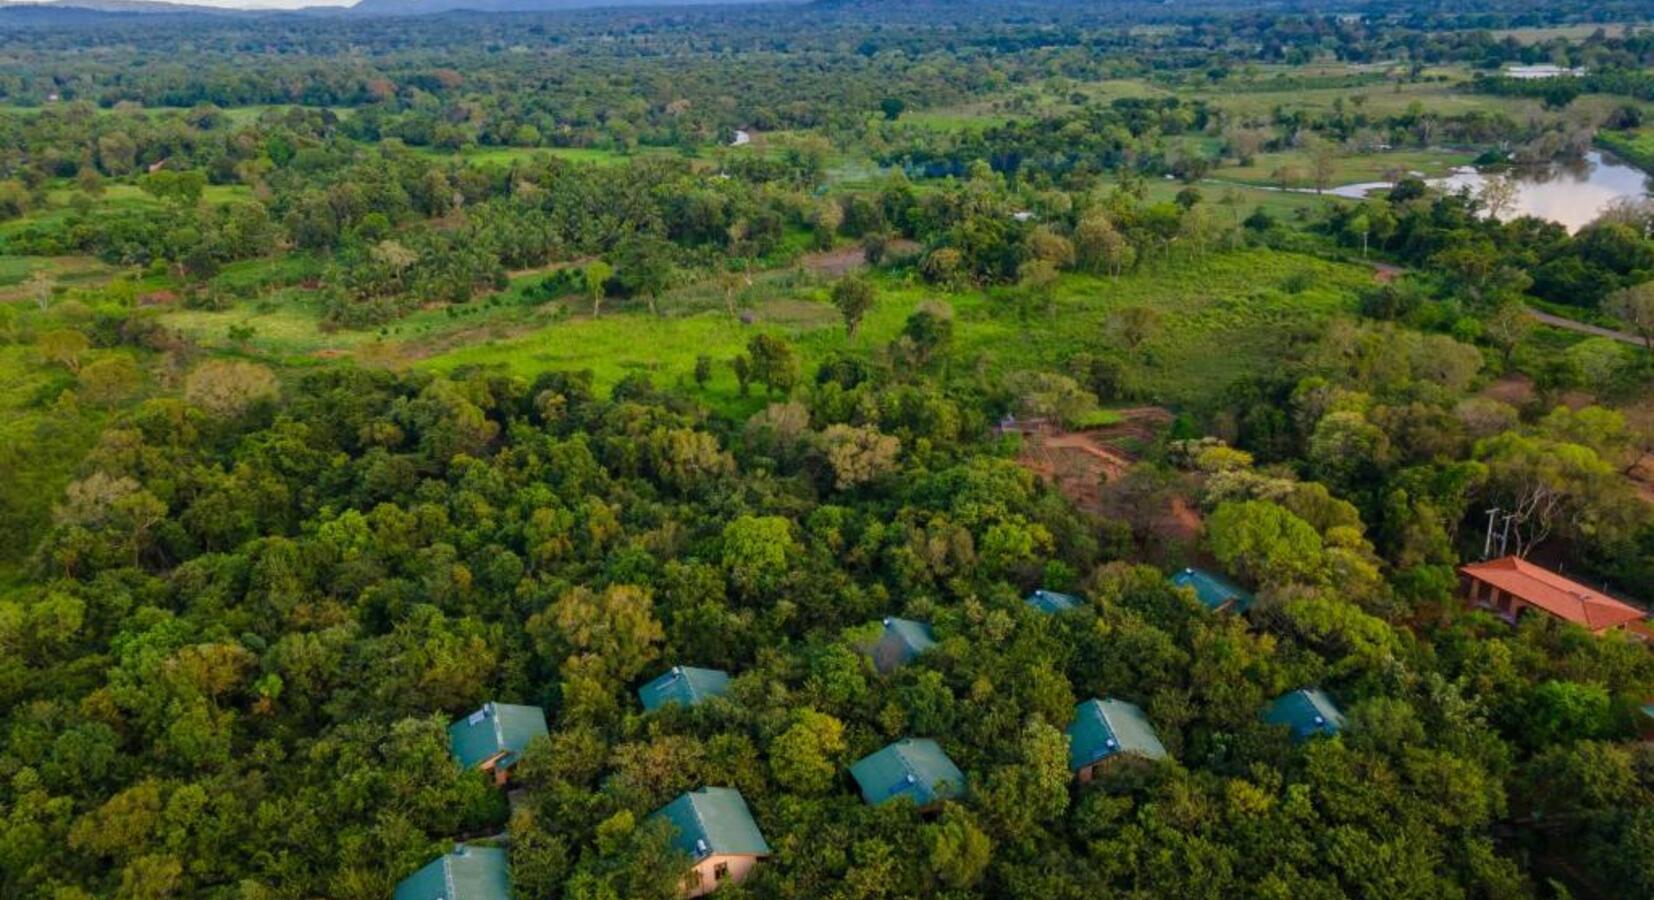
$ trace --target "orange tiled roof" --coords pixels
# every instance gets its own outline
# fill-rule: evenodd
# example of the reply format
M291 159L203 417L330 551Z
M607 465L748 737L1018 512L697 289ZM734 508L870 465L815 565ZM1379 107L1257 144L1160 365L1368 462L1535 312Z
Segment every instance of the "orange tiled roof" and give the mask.
M1508 556L1501 558L1462 566L1460 571L1473 578L1485 582L1558 617L1596 631L1621 625L1646 618L1645 612L1520 558Z

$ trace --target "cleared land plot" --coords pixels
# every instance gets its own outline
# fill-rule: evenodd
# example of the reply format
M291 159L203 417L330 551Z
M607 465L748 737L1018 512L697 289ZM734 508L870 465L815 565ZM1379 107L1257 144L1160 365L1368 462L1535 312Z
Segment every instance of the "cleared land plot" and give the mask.
M669 306L661 319L630 311L597 318L576 317L508 339L475 343L416 361L416 365L449 372L468 366L500 367L525 377L553 369L588 369L602 387L632 373L647 373L659 384L686 383L698 356L705 354L716 361L706 400L729 411L749 410L762 403L761 389L743 400L727 364L760 329L794 339L807 366L838 349L877 352L899 333L908 315L926 300L945 299L955 309L955 359L978 362L992 372L1051 367L1080 352L1098 349L1108 344L1108 313L1126 306L1145 306L1160 312L1161 326L1139 349L1138 364L1146 381L1156 385L1156 399L1174 403L1195 400L1246 374L1264 369L1306 326L1353 307L1355 291L1372 278L1370 269L1260 249L1223 253L1113 279L1074 275L1063 278L1050 311L1024 319L1013 312L1014 302L997 292L972 291L944 297L929 286L887 279L853 346L820 287L758 303L753 326L708 309L686 314ZM1311 285L1294 294L1286 286L1294 280Z

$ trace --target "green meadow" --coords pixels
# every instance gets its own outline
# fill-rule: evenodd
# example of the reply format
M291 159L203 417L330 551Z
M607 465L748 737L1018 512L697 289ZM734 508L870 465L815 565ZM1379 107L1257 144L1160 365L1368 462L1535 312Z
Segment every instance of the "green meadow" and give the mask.
M728 363L759 330L785 335L797 344L805 369L838 350L874 354L899 334L908 316L927 300L942 300L955 311L955 358L992 374L1059 366L1076 353L1101 349L1109 344L1108 316L1120 308L1143 305L1160 313L1157 332L1139 348L1134 365L1155 384L1154 401L1176 404L1197 401L1237 377L1266 368L1286 341L1310 323L1352 308L1355 290L1372 279L1368 268L1264 249L1248 249L1146 269L1117 279L1080 275L1064 276L1048 308L1032 308L1008 290L970 291L950 295L907 278L881 277L879 301L851 343L822 286L804 287L753 305L754 323L748 326L720 311L665 302L661 318L630 309L595 319L579 315L517 335L472 343L415 360L414 365L447 373L478 366L530 377L547 370L590 370L601 389L632 373L648 374L659 385L688 384L698 356L707 355L717 363L703 399L728 412L749 411L762 403L761 389L742 399Z

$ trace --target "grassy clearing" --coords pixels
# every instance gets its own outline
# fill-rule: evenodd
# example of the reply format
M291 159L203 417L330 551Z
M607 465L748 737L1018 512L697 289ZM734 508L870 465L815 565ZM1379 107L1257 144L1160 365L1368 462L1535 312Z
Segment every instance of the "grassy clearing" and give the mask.
M1580 41L1590 37L1600 30L1610 37L1624 36L1631 28L1646 27L1646 24L1628 23L1583 23L1572 25L1502 29L1491 32L1494 39L1500 41L1511 39L1525 45L1543 43L1560 38L1569 41Z
M76 198L86 196L67 179L59 179L47 185L45 204L20 217L0 223L0 237L19 234L30 229L62 227L76 212L73 207ZM88 213L94 215L125 211L163 208L164 202L145 192L136 184L121 182L106 182L102 194L92 198ZM252 199L252 189L243 185L206 185L200 202L211 206Z
M1654 128L1644 127L1630 131L1620 132L1600 131L1595 138L1597 144L1611 151L1627 161L1644 168L1654 165Z
M1139 348L1136 362L1144 382L1157 386L1152 400L1181 404L1203 398L1238 377L1267 368L1294 334L1332 314L1352 308L1355 289L1371 280L1369 269L1256 248L1214 255L1112 279L1070 274L1062 280L1049 311L1023 317L1006 291L970 291L946 297L956 315L955 356L994 373L1059 366L1074 354L1109 347L1108 315L1125 306L1145 306L1160 313L1161 328ZM744 325L719 312L667 304L664 318L626 311L595 319L575 317L517 336L474 343L416 361L415 365L449 373L465 367L496 367L527 378L546 370L590 370L602 388L631 373L646 373L661 385L686 384L700 354L718 362L702 397L711 405L731 413L749 412L764 401L758 397L741 399L727 360L742 352L752 334L765 330L794 340L807 368L834 351L874 352L895 337L916 306L939 295L932 287L889 277L853 345L819 287L805 287L757 304L755 325ZM1284 287L1298 272L1310 286L1295 294Z
M82 286L109 278L115 271L92 257L74 256L51 257L9 255L0 254L0 302L27 299L32 295L32 289L28 283L36 271L43 271L56 286Z
M1260 208L1277 221L1288 222L1300 221L1329 204L1350 202L1336 196L1301 192L1283 192L1264 186L1253 186L1226 181L1223 177L1225 173L1220 171L1218 178L1204 180L1195 185L1205 200L1230 207L1234 215L1242 219ZM1151 202L1171 202L1188 185L1178 180L1157 180L1146 183L1146 197ZM1231 196L1233 202L1225 202Z
M1076 95L1086 102L1107 103L1120 98L1142 98L1167 95L1170 91L1140 79L1115 79L1107 81L1075 84L1065 87L1060 95L1041 88L1022 87L1014 91L968 103L904 113L898 122L939 131L960 131L985 128L1002 124L1016 118L1048 116L1076 108L1072 100Z
M935 110L921 111L906 114L902 117L901 122L937 131L950 132L961 132L970 129L983 129L1003 124L1013 119L1010 115L982 110L959 108L944 108Z
M423 155L438 159L460 160L470 165L506 167L545 158L554 157L573 162L603 165L623 165L640 157L671 154L677 152L664 148L641 148L634 152L601 148L571 148L469 147L457 152L426 147L418 150Z
M1390 172L1418 172L1427 177L1439 177L1449 174L1454 167L1468 165L1474 160L1474 154L1443 149L1403 150L1357 155L1342 155L1335 157L1330 186L1385 180ZM1249 166L1227 166L1216 171L1215 176L1222 179L1266 186L1276 186L1275 172L1283 167L1295 169L1301 176L1294 186L1305 188L1312 168L1310 155L1302 150L1259 154Z

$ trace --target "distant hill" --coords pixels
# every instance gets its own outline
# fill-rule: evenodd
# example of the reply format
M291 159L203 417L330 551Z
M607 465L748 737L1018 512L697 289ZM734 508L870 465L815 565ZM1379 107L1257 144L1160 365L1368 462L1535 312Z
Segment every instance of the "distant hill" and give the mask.
M185 3L165 2L161 0L39 0L39 2L12 2L0 3L0 10L11 16L24 17L74 17L92 13L153 14L237 14L240 10Z
M805 0L361 0L348 12L361 15L394 16L422 15L463 10L486 12L528 12L561 11L610 7L655 7L729 5L783 2L805 2Z

